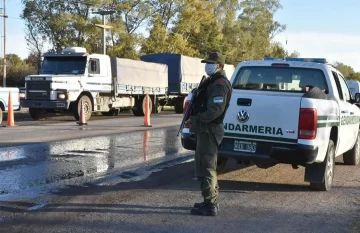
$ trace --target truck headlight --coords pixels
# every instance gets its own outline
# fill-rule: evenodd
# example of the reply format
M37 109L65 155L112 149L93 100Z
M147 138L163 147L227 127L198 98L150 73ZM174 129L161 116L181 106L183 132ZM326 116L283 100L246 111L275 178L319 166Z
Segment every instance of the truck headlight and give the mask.
M25 93L19 93L19 97L21 98L25 98L26 94L25 96Z
M60 93L62 94L58 94L58 99L65 99L66 98L66 94Z

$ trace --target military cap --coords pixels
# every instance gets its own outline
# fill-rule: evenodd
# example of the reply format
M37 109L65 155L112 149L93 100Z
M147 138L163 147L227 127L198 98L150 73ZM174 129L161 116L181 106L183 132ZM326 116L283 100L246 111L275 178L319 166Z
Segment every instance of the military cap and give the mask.
M209 53L207 58L201 61L203 63L216 63L224 65L225 63L225 59L223 55L217 52L211 52Z

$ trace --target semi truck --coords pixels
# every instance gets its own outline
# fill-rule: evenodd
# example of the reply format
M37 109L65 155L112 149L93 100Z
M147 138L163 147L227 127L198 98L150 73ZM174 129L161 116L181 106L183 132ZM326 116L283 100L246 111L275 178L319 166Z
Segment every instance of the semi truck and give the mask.
M117 115L121 111L131 110L135 116L144 116L144 97L148 94L150 98L150 113L159 113L164 105L174 106L176 113L183 113L184 99L192 89L196 88L201 78L205 73L205 64L200 62L203 59L190 57L179 54L152 54L142 56L140 60L134 60L99 54L89 54L83 47L68 47L60 52L48 52L43 55L44 59L39 74L25 77L25 92L21 94L21 107L29 107L29 114L33 120L45 119L49 113L60 113L64 112L71 113L78 121L82 102L86 121L90 119L93 112L100 112L104 115ZM231 65L225 65L226 74L230 79L235 68Z
M51 112L70 112L78 120L80 116L80 110L82 105L86 121L90 119L92 112L100 112L104 115L117 115L120 110L133 110L133 114L137 116L143 116L144 98L148 93L150 100L150 112L157 113L161 111L160 101L166 98L168 87L168 68L166 65L121 58L99 54L91 54L87 53L86 49L81 47L68 47L60 52L51 52L45 53L42 66L38 75L30 75L25 78L25 92L21 99L21 107L29 107L29 112L32 119L37 120L46 118L47 114Z
M174 106L176 113L183 113L184 104L185 98L193 89L197 87L203 75L205 75L205 64L200 62L203 59L186 56L180 54L160 53L152 54L140 56L142 61L155 63L162 64L166 64L168 67L168 95L166 99L162 99L162 105ZM235 69L233 65L226 64L224 68L228 79L230 79Z

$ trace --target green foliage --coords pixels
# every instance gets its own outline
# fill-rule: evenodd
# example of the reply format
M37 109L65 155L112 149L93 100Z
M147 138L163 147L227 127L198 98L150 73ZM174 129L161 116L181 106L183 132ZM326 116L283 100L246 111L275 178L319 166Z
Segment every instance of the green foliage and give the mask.
M269 50L270 50L268 54L266 55L269 57L283 58L288 57L296 58L300 56L300 53L296 51L294 51L290 53L286 50L282 44L278 42L273 42L275 43L272 43Z
M343 73L344 78L351 80L355 80L360 81L360 72L355 72L353 68L350 66L343 64L345 63L338 62L336 62L333 64L335 68L339 70L342 75Z
M334 66L343 74L345 78L349 78L351 75L355 73L355 72L352 67L351 67L340 62L335 62Z
M18 55L14 54L8 54L6 55L7 63L7 73L6 86L11 87L22 87L25 85L25 81L24 81L26 76L32 74L36 74L37 72L36 66L30 63L26 60L21 59ZM3 72L1 72L0 75L0 81L2 85L3 77ZM0 59L0 63L3 64L3 59Z
M51 45L53 50L60 50L67 46L85 46L89 52L101 52L101 46L102 30L94 25L101 23L101 17L90 13L95 9L116 10L114 14L106 17L107 23L113 27L106 37L107 53L114 56L136 59L144 53L179 53L190 56L205 57L209 51L219 51L226 55L227 63L236 64L240 61L246 59L260 59L269 54L281 55L288 52L280 51L278 47L274 48L272 41L276 34L285 30L285 26L272 19L276 11L281 8L279 0L212 0L206 1L198 0L65 0L22 0L25 7L21 17L25 20L27 27L27 40L32 54L38 61L43 50L43 45L45 41ZM143 32L145 26L149 36L145 36Z

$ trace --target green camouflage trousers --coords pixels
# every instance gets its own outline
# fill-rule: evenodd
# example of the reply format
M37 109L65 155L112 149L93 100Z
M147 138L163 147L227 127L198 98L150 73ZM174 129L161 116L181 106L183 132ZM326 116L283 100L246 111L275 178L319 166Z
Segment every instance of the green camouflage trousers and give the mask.
M197 142L195 156L195 170L196 176L200 182L201 191L205 202L217 203L218 199L219 189L216 170L217 164L217 156L218 148L222 140L223 134L223 124L219 125L208 125L207 130L201 130L197 135Z

